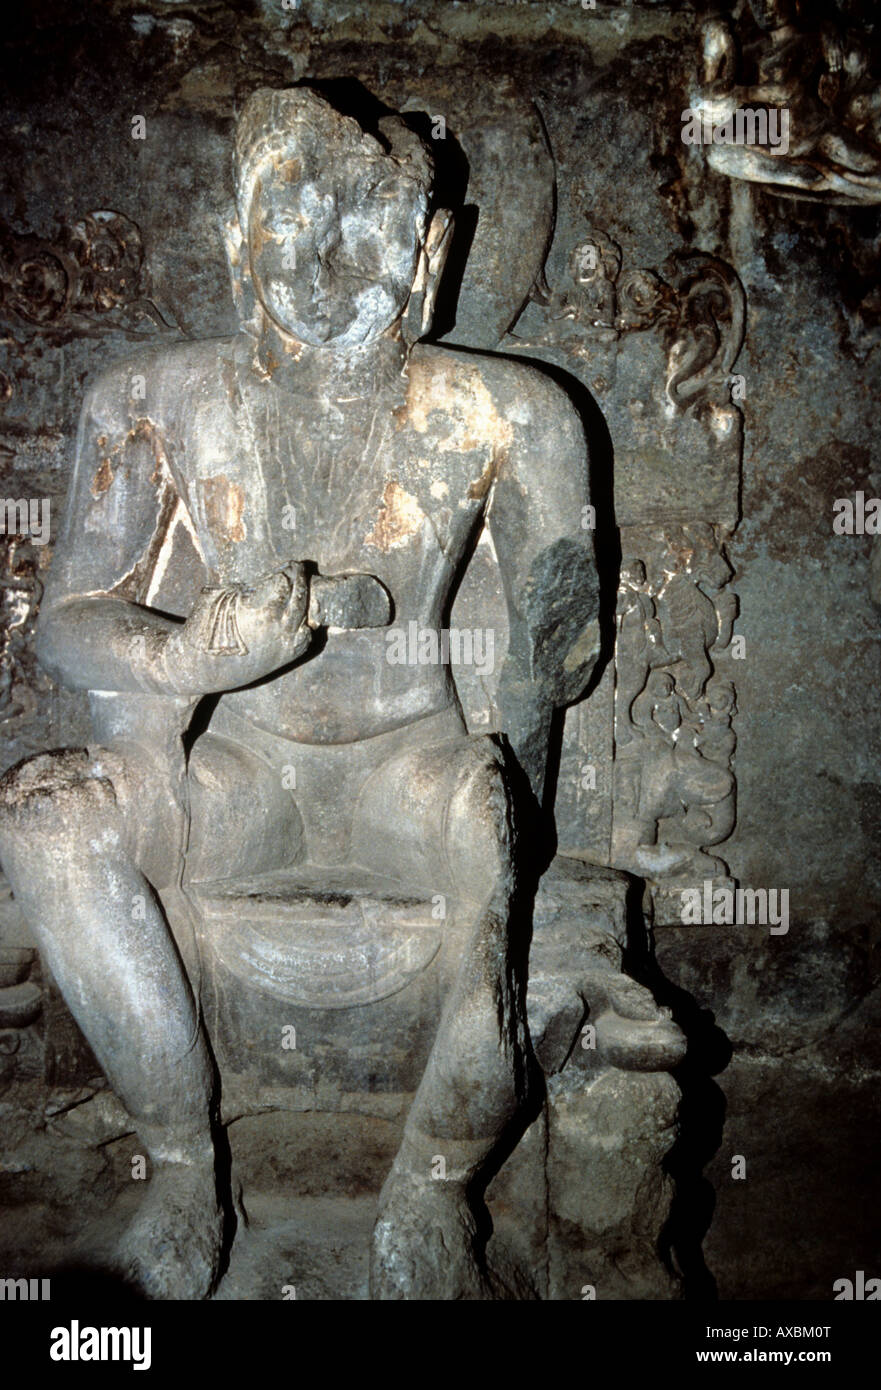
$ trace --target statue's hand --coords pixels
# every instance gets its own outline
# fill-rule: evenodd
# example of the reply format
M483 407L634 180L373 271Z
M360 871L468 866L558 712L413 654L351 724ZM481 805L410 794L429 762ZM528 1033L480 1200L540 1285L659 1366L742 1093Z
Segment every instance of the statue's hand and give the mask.
M380 581L368 574L312 575L309 579L305 565L293 562L269 575L248 590L236 586L203 589L188 619L165 642L163 657L167 688L177 693L226 691L266 676L293 662L309 647L315 627L328 626L351 629L386 625L391 619L391 599Z
M268 646L283 650L283 661L291 660L309 645L311 630L321 627L352 629L385 626L392 618L392 604L388 592L378 579L368 573L313 574L307 580L304 565L293 562L283 569L268 576L251 592L240 596L236 612L238 628L246 644L255 649Z
M316 575L311 578L309 607L307 621L312 627L323 626L350 629L386 626L392 619L392 604L388 592L378 579L367 573L346 573L330 576Z
M176 690L200 689L205 693L233 688L261 678L296 659L309 646L313 630L305 623L310 598L305 566L292 563L262 579L250 590L235 586L202 589L188 619L165 643L164 664L170 686Z
M260 675L265 675L296 658L309 646L312 633L306 621L309 604L309 582L303 565L294 562L267 576L250 591L244 591L238 595L235 611L235 619L239 634L249 653L261 666Z

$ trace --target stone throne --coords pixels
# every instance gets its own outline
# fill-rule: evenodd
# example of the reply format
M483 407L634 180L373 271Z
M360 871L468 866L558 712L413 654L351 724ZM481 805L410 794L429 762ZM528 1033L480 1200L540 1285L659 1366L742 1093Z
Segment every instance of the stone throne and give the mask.
M679 1090L669 1073L684 1056L686 1042L665 1011L626 973L624 962L648 958L647 946L634 931L634 882L627 874L557 855L541 880L534 902L526 1010L532 1041L546 1079L546 1096L539 1114L495 1179L487 1197L496 1230L489 1257L517 1274L529 1296L554 1299L594 1296L602 1298L671 1298L675 1285L658 1260L656 1244L673 1192L661 1165L674 1140ZM215 879L188 884L204 1020L222 1078L222 1118L227 1122L268 1111L332 1112L359 1116L368 1135L371 1120L402 1121L412 1101L438 1028L444 997L440 953L444 925L456 902L427 888L421 895L368 870L339 871L312 866L245 878Z
M668 1072L685 1055L682 1035L622 968L633 934L627 928L632 885L624 874L560 856L545 874L536 897L527 996L528 1025L548 1089L541 1112L493 1181L487 1199L496 1229L489 1256L519 1270L531 1295L549 1299L581 1298L586 1284L601 1298L669 1298L675 1290L655 1250L673 1192L661 1165L674 1140L679 1089ZM405 1115L428 1058L442 1003L438 974L441 927L433 897L404 894L396 883L365 873L334 877L316 870L192 885L198 912L204 1017L223 1080L222 1111L225 1122L268 1111L329 1112L359 1116L365 1137L372 1119L397 1122Z
M339 831L317 800L306 833L312 849L305 866L248 875L224 873L223 849L248 807L233 803L211 828L221 852L163 895L222 1076L224 1119L268 1108L323 1109L395 1116L406 1109L426 1060L441 1012L443 924L457 912L456 899L426 877L424 892L404 891L395 880L358 863L346 870L331 870ZM654 1257L653 1242L666 1211L660 1159L672 1140L676 1087L663 1072L683 1057L682 1035L621 967L628 946L630 882L625 875L561 857L546 875L537 895L527 1001L529 1029L549 1086L543 1114L497 1179L498 1231L533 1277L532 1290L543 1297L579 1297L586 1286L604 1297L665 1296L666 1286ZM136 576L139 595L160 611L176 611L173 597L163 593L169 553L175 553L175 512L170 511L164 532ZM204 755L213 738L221 762L226 753L210 729L189 750L192 802L208 792L218 764ZM300 744L288 786L309 789L310 759ZM493 726L491 682L485 707L471 703L472 726ZM93 497L112 487L115 467L109 458L92 483ZM338 743L340 785L352 749ZM155 453L155 480L162 481L162 458L151 438L143 440ZM508 640L503 616L493 619L502 649ZM257 828L264 808L256 787L252 816ZM229 515L236 485L228 485L228 497L215 500ZM585 1183L584 1165L593 1165L594 1181ZM467 609L467 579L457 600ZM500 598L498 577L489 587Z

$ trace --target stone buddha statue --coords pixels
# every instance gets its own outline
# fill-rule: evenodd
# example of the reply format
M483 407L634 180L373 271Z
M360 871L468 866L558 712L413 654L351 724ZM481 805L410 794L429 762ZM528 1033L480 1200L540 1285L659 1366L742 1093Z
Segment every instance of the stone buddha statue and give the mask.
M436 1035L378 1211L370 1283L374 1298L503 1296L486 1258L480 1195L488 1172L528 1111L538 1078L524 1008L530 913L523 908L523 844L538 839L552 716L584 693L598 654L598 583L590 536L580 522L589 498L586 436L566 394L531 365L426 343L450 234L451 214L432 205L432 159L416 135L396 116L367 132L312 90L257 90L237 121L234 169L241 274L254 310L233 337L166 345L115 364L95 378L83 407L66 515L55 551L38 629L38 658L59 683L89 693L93 742L36 756L7 771L0 785L0 856L16 897L70 1008L151 1157L152 1181L117 1256L121 1273L151 1298L207 1298L219 1279L229 1205L216 1161L218 1075L199 1004L199 963L188 884L308 865L319 875L357 866L451 900L440 955L445 1002ZM468 734L448 662L388 660L390 630L442 630L461 574L483 529L493 545L508 608L509 637L497 695L505 737ZM446 1155L446 1181L432 1181L432 1157Z

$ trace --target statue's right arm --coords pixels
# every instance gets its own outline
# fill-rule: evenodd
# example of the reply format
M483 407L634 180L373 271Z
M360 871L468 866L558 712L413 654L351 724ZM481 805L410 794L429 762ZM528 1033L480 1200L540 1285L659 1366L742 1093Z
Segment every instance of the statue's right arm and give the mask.
M87 395L80 420L75 461L61 531L58 535L37 629L36 646L39 661L58 682L75 689L192 697L237 687L268 674L297 657L309 645L311 630L305 623L309 589L301 567L293 565L269 577L250 594L232 589L199 592L195 583L190 614L167 615L131 598L140 597L137 577L151 551L169 478L157 465L155 426L132 418L127 397L127 373L111 372L100 378Z
M313 630L305 624L309 589L298 565L269 576L253 593L235 589L202 591L187 621L179 621L119 597L94 592L55 600L42 615L37 634L37 655L44 668L59 682L73 689L119 693L142 693L190 698L237 688L278 670L301 655L309 645ZM217 640L218 627L234 637L234 646Z

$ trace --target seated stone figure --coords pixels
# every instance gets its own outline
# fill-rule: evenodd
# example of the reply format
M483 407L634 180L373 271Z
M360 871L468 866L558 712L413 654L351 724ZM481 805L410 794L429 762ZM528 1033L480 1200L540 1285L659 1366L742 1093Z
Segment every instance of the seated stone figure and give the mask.
M40 660L59 683L89 692L95 742L34 757L8 771L0 784L0 857L15 894L68 1004L152 1159L152 1181L120 1255L125 1273L151 1297L205 1298L216 1284L224 1241L224 1200L215 1171L217 1103L213 1057L199 1012L198 963L186 884L299 864L364 867L466 904L444 927L444 1014L379 1206L372 1266L373 1297L427 1297L443 1262L445 1297L496 1297L474 1193L530 1103L537 1074L524 1012L528 914L517 913L523 802L538 826L552 713L582 695L598 654L598 586L589 533L580 526L588 495L586 444L580 420L554 383L526 364L425 344L452 219L431 205L431 159L415 135L396 117L369 134L309 89L262 90L249 97L238 122L234 164L237 207L256 315L231 338L164 346L103 371L84 404L65 522L57 543L37 636ZM387 626L439 630L481 528L489 527L506 594L511 633L498 696L506 738L468 735L448 663L388 661ZM299 749L310 770L307 787L291 785ZM447 1182L431 1181L431 1160L446 1155Z

